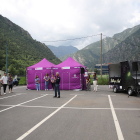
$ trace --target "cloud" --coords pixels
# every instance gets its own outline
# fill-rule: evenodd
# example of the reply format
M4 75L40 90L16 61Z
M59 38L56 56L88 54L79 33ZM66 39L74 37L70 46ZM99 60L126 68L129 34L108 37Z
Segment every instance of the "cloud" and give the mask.
M62 40L72 38L76 38L86 36L94 35L102 33L109 36L113 36L116 33L123 31L124 29L132 27L140 23L140 2L137 0L114 0L116 1L110 0L80 0L22 0L0 0L1 5L0 6L0 13L4 16L8 18L13 22L17 24L29 32L33 38L42 42L43 41ZM80 40L61 42L57 42L53 43L49 42L45 43L48 45L52 45L56 46L63 45L72 45L80 49L100 39L100 35L95 37L93 37Z

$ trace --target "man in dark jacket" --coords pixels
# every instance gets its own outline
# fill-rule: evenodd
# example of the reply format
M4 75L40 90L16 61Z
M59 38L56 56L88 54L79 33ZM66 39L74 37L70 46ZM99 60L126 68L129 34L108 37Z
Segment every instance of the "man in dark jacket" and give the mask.
M60 91L59 87L60 79L58 71L56 74L57 78L56 76L55 89L55 94L54 99L56 97L59 98L60 98ZM57 91L58 93L58 97L57 96Z

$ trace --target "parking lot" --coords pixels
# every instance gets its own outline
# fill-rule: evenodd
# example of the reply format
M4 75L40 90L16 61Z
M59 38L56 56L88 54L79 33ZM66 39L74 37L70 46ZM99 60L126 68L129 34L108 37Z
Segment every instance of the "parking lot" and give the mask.
M108 88L108 86L98 86L98 92L93 92L93 86L91 91L61 91L61 98L53 98L54 94L54 91L44 91L26 90L26 86L17 86L19 87L14 87L13 92L15 93L7 93L6 95L0 96L0 140L23 140L21 139L30 140L140 140L140 98L132 96L128 98L127 93L113 93L111 89Z

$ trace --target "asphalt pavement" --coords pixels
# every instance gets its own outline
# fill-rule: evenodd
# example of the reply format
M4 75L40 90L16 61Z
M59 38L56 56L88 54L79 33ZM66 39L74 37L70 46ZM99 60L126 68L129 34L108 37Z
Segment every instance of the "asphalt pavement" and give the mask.
M53 98L54 94L54 90L46 91L26 90L25 86L14 87L13 93L9 93L7 88L7 94L0 96L0 140L23 140L21 139L30 140L140 140L140 98L133 96L128 97L126 93L113 93L113 91L106 86L102 86L98 85L98 92L93 92L93 86L91 86L92 90L90 91L61 91L61 98Z

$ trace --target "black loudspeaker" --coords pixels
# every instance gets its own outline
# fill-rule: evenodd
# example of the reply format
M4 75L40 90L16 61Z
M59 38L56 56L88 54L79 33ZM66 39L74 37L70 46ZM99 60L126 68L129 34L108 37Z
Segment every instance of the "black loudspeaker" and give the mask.
M83 68L81 68L81 74L84 74L85 73L85 69Z
M133 62L132 65L132 70L134 71L138 71L138 63L137 62Z

